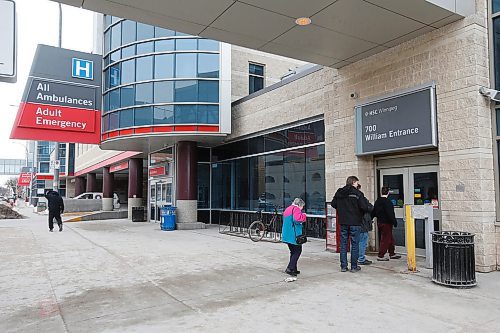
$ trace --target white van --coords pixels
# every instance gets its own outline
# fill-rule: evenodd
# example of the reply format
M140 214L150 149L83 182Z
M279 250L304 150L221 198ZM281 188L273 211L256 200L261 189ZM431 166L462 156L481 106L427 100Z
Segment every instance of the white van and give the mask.
M103 197L103 193L101 192L85 192L73 198L74 199L102 199ZM115 209L119 209L120 207L120 201L118 195L115 193L113 193L113 208Z

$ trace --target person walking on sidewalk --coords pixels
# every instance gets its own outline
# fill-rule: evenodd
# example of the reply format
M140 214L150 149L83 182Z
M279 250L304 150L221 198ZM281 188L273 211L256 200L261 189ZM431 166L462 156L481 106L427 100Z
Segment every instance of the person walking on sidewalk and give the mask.
M388 198L390 191L388 187L382 187L381 192L381 196L376 201L372 213L372 217L377 219L377 224L379 232L381 236L378 256L377 261L388 261L389 259L401 259L400 255L395 254L395 243L393 235L393 227L397 227L397 220L395 216L394 207L392 203ZM389 252L389 258L385 257L386 252Z
M55 191L51 190L46 193L45 197L46 197L48 202L49 216L48 215L49 221L49 231L53 233L53 219L55 218L59 227L59 231L61 232L63 228L62 222L61 215L64 211L64 202L61 196Z
M372 264L372 261L367 259L365 255L368 244L369 236L369 231L373 231L373 222L371 214L373 210L374 206L366 199L366 203L368 208L368 211L364 213L362 220L360 236L359 245L359 252L358 265L368 265Z
M302 209L304 208L305 204L303 200L299 198L295 198L292 204L283 211L282 241L282 242L287 244L290 252L289 264L284 272L292 276L296 276L301 273L297 268L297 263L302 251L302 245L296 243L296 237L302 235L303 231L303 224L306 220L306 214L302 213Z
M356 176L351 176L346 179L346 184L343 188L339 188L335 194L331 202L332 207L337 210L340 227L341 239L340 253L341 269L342 272L347 272L348 268L347 255L347 244L349 236L351 237L351 272L356 272L362 269L358 266L359 250L359 241L362 219L365 212L368 212L368 201L360 190L361 186L359 180Z

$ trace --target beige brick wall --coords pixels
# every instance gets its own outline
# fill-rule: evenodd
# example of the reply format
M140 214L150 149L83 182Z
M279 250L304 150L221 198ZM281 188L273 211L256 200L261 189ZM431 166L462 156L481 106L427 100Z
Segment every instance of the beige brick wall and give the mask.
M326 104L324 93L325 86L332 83L336 70L332 69L323 69L297 80L277 89L237 105L232 108L232 134L227 138L230 140L242 136L250 135L261 131L280 126L317 116L322 116L324 113L324 108Z
M265 65L265 78L264 83L266 87L280 81L280 79L284 74L288 73L289 69L294 69L303 65L307 63L306 62L249 49L232 45L231 48L231 55L232 61L231 65L232 75L232 102L248 95L249 95L249 62L251 62Z

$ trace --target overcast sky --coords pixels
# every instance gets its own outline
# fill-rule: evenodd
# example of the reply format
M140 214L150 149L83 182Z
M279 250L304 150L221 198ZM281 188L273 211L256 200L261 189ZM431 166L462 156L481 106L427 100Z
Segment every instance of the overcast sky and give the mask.
M16 0L18 24L18 47L17 84L0 82L0 110L2 114L0 122L0 158L25 158L25 141L15 140L8 140L26 82L37 45L42 44L57 46L58 40L58 18L59 14L58 3L46 0ZM91 52L93 43L93 12L73 7L63 5L63 26L62 47L85 52Z

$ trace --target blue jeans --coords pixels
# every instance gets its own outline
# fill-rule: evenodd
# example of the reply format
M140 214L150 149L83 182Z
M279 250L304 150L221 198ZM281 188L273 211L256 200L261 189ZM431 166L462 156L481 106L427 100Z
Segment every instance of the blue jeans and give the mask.
M359 255L358 262L364 262L366 259L365 255L369 237L368 232L360 232L359 241Z
M351 237L351 269L356 268L359 256L359 236L361 228L360 226L340 225L341 239L340 254L341 268L348 268L347 257L347 245L349 234Z

